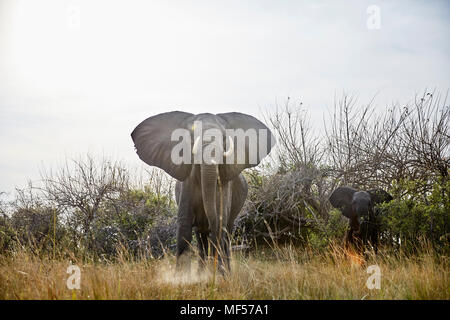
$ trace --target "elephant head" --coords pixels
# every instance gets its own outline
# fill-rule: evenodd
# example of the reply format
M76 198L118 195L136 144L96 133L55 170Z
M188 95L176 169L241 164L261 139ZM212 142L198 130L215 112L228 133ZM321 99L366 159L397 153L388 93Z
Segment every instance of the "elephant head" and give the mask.
M218 242L222 231L231 232L232 223L243 205L247 192L245 180L240 174L242 170L258 165L275 144L275 139L269 129L261 122L252 116L237 112L217 114L204 113L196 115L184 112L175 111L157 115L146 119L135 128L131 135L138 155L146 163L160 168L179 181L177 185L178 221L177 257L181 255L190 241L193 226L202 232L208 233L212 242Z
M333 207L339 209L345 217L349 219L350 230L347 236L347 240L351 242L356 234L360 236L362 232L362 241L369 240L375 245L376 245L378 237L378 229L376 226L374 206L384 202L388 202L393 199L391 195L385 191L380 189L376 189L365 191L359 191L350 187L344 186L334 190L329 199L330 202Z
M218 164L224 164L220 169L221 178L225 181L233 180L244 169L258 165L263 158L268 154L275 143L275 139L268 128L261 122L252 116L237 112L218 114L214 115L207 113L195 115L190 113L175 111L160 114L149 118L140 123L131 134L138 156L146 163L160 168L179 181L184 181L190 174L194 164L208 164L208 157ZM220 156L208 151L219 151L222 147L223 157L221 162ZM214 144L214 148L207 149L207 144ZM199 149L203 149L204 153L199 155ZM193 154L186 155L187 151ZM188 143L191 148L186 148ZM219 136L221 141L216 140Z

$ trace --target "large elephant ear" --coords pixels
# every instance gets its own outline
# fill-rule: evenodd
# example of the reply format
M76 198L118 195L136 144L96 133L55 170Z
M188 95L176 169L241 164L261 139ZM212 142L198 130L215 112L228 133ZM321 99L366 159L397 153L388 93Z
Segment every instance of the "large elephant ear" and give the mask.
M353 216L352 204L353 194L358 191L352 188L344 186L345 187L339 187L333 191L329 199L330 202L333 207L341 210L342 214L348 218L352 218Z
M192 165L183 163L179 164L172 163L171 155L174 146L181 142L177 141L171 141L172 132L177 129L185 129L189 130L189 125L192 121L193 114L179 111L174 111L160 114L146 119L137 126L131 134L138 155L143 161L149 165L158 167L162 169L177 180L182 181L186 179L190 174Z
M240 174L244 169L256 166L261 162L264 157L268 155L273 147L276 143L275 137L266 125L254 117L246 114L236 112L228 113L216 114L222 120L226 128L234 133L233 139L234 145L233 153L227 164L220 166L221 176L227 181L231 180ZM250 137L252 134L256 134L256 140L247 138L245 136ZM240 151L243 158L238 158ZM239 133L244 133L243 135Z
M373 205L375 205L380 204L384 202L388 202L393 200L393 197L387 192L381 189L373 189L366 191L370 194Z

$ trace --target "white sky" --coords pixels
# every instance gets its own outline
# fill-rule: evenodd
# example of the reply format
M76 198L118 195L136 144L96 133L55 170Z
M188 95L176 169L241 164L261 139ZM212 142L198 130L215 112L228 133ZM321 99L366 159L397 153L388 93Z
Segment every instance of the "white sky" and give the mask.
M274 108L276 103L283 104L288 96L307 107L318 130L322 127L322 114L332 106L334 97L345 91L358 95L360 103L366 103L378 92L376 105L380 107L397 102L405 103L427 87L444 91L450 88L450 5L445 1L200 1L158 1L42 0L36 1L0 0L0 191L12 191L15 186L24 187L28 179L38 179L38 168L54 166L66 156L71 157L87 153L110 155L132 166L140 166L130 135L135 126L149 116L172 110L181 110L193 113L239 111L261 118L261 110ZM371 4L380 7L380 30L367 29L367 9Z

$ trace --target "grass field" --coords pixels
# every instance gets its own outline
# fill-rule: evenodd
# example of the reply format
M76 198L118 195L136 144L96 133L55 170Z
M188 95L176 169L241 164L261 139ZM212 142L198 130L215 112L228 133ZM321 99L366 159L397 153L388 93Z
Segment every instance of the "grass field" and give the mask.
M450 291L448 257L436 255L425 249L420 253L409 257L403 254L390 254L381 252L376 256L370 255L363 260L350 254L337 246L333 246L327 252L319 254L313 250L297 249L290 247L278 248L274 250L262 250L246 255L235 252L232 263L233 272L226 279L220 276L214 277L211 273L198 275L195 261L191 277L174 277L175 258L171 255L161 260L132 260L125 253L115 262L91 262L78 260L42 258L23 250L9 256L0 256L0 299L450 299ZM67 269L70 264L79 265L81 272L80 290L68 289L66 283L69 276ZM365 284L370 275L367 271L367 266L377 264L381 272L380 289L369 290Z

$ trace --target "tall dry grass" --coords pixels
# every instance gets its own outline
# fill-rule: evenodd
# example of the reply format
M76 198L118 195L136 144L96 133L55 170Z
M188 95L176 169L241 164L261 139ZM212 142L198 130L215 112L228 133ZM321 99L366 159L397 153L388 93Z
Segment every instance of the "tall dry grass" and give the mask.
M370 254L364 259L355 256L335 245L325 252L321 253L311 249L300 249L287 246L261 250L247 255L235 253L232 262L233 273L225 278L219 276L214 280L211 273L197 274L195 267L191 277L175 277L174 272L175 258L169 255L161 260L133 259L124 251L115 262L108 261L98 262L89 259L40 257L24 249L18 250L13 254L6 256L0 256L0 299L450 299L450 291L448 261L448 256L438 256L426 247L413 257L400 253L381 252L377 255ZM81 268L81 290L69 290L65 284L70 275L66 273L67 267L73 263ZM367 266L377 264L381 271L381 288L369 290L365 285L370 274L366 273Z

